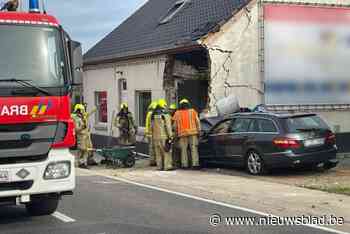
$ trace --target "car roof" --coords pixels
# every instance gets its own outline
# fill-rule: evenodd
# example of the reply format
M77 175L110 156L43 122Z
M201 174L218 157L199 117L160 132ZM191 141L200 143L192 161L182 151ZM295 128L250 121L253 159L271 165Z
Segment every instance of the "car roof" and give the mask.
M287 118L291 118L302 117L310 116L314 116L317 114L311 113L284 113L266 112L247 112L243 113L235 113L228 116L231 117L260 117L279 118L283 119Z

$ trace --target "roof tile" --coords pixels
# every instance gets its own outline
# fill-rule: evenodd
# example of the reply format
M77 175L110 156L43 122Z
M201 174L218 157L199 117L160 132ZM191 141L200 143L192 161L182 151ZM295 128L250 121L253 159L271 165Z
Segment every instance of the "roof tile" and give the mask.
M116 59L120 59L127 56L133 56L150 52L161 51L167 49L173 49L184 46L176 42L185 41L189 43L195 43L199 37L206 34L216 26L217 24L230 18L235 10L243 7L248 0L192 0L167 23L160 25L160 21L168 11L178 0L150 0L109 34L88 51L84 56L84 63L93 63L106 60Z

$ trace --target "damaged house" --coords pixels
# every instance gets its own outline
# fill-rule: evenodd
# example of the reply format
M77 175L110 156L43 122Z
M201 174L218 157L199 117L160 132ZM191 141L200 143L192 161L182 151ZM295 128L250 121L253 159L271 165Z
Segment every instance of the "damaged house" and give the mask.
M98 105L99 109L94 118L90 119L95 144L101 145L111 133L117 137L117 132L111 130L112 118L119 109L120 103L127 102L139 128L139 140L143 139L143 130L147 108L152 100L164 98L170 103L176 103L182 98L188 98L198 112L209 111L215 114L217 101L231 94L236 95L241 106L252 108L261 103L271 104L271 108L286 111L311 111L321 114L338 133L350 131L350 125L346 121L350 106L350 96L346 96L349 100L319 100L315 98L311 102L309 97L295 94L289 83L277 83L276 76L287 81L298 79L298 64L293 64L289 67L290 73L281 76L278 72L282 69L285 56L280 54L288 41L279 36L280 45L276 46L275 35L284 35L277 26L296 18L305 19L305 22L322 16L324 9L330 9L327 15L339 15L339 11L332 13L332 9L345 8L336 0L322 0L288 1L228 0L149 0L139 9L119 26L88 51L84 56L84 100L88 105L88 110ZM309 20L306 16L312 14L317 16ZM280 17L279 12L283 12L284 17ZM343 66L349 68L350 64L343 64ZM342 12L346 16L350 12ZM300 55L292 51L294 56ZM280 94L281 89L287 91ZM289 90L284 88L288 84ZM302 35L297 36L303 39Z
M126 102L134 115L136 123L140 128L140 133L145 125L145 119L147 108L151 101L164 97L170 103L175 103L182 98L188 98L196 109L200 112L211 107L211 103L217 99L225 96L225 90L221 90L217 84L212 84L210 78L212 73L218 81L226 79L230 75L225 69L223 61L228 60L232 63L232 52L227 50L225 46L209 45L216 42L200 43L201 38L209 37L205 40L217 40L208 36L212 33L221 33L221 27L239 12L247 6L247 2L239 0L179 0L150 0L118 27L87 52L84 56L84 100L87 104L90 111L94 105L100 107L95 117L90 120L94 136L95 142L104 142L103 138L111 133L111 125L112 117L118 110L121 103ZM210 54L216 55L213 63ZM217 89L217 95L211 94ZM258 102L254 96L254 103ZM116 137L118 132L113 132Z

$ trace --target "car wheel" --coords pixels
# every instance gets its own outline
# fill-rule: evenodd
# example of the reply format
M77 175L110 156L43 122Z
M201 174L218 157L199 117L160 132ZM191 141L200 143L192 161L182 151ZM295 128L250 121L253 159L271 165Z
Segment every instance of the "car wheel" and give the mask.
M336 167L338 163L337 163L327 162L329 163L325 163L324 168L325 170L329 170Z
M264 163L260 155L260 154L255 151L249 151L246 158L246 167L248 172L253 175L261 175L265 173L266 173Z
M316 165L313 166L315 167L313 167L315 171L320 172L325 172L337 166L338 165L333 163L327 162L325 163L324 164L320 166Z
M55 212L58 206L59 201L59 197L58 196L56 197L47 197L36 200L33 201L27 204L26 205L26 209L28 213L32 216L41 216L50 215Z

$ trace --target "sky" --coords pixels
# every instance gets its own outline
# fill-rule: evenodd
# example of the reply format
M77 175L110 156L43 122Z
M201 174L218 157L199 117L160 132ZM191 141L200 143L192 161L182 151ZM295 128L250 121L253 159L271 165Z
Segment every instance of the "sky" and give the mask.
M46 5L47 12L56 16L66 31L70 34L71 38L82 43L84 52L85 52L89 49L115 28L146 2L148 0L46 0ZM103 1L104 6L101 5Z

